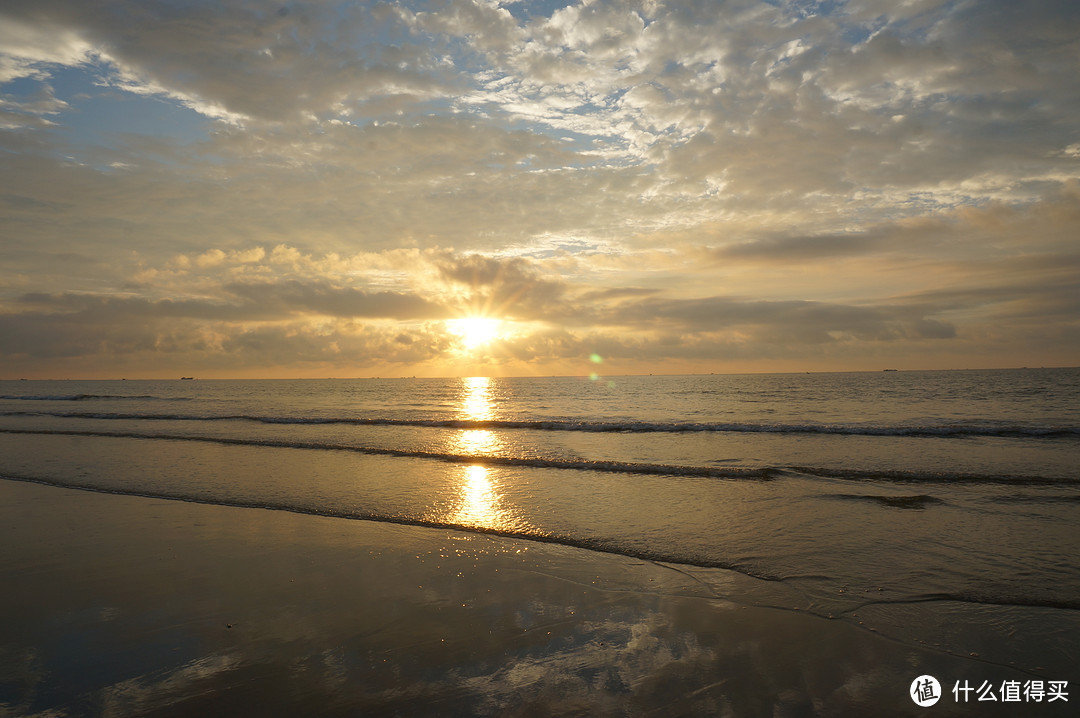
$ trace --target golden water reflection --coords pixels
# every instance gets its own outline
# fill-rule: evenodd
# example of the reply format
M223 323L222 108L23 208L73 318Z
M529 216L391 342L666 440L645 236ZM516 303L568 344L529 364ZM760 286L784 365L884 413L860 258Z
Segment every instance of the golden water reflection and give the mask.
M468 377L463 379L460 409L465 418L479 421L494 419L494 404L491 394L491 380L487 377Z
M479 463L462 467L449 522L459 525L501 531L518 531L528 528L529 524L507 507L494 473L487 467ZM472 421L486 421L496 418L496 407L493 395L493 383L488 377L469 377L462 380L459 409L463 418ZM505 448L498 431L481 428L468 428L457 431L452 440L452 453L476 458L480 462L486 457L505 454Z
M467 429L460 431L456 438L458 453L479 456L491 455L502 445L494 431L483 429Z
M518 509L509 505L500 489L497 477L489 468L481 465L470 465L461 468L460 483L457 488L457 496L448 522L464 527L491 530L510 533L532 533L536 530Z
M470 377L462 379L462 391L459 401L459 410L466 420L481 422L493 419L496 413L491 380L487 377ZM479 428L466 428L458 431L454 434L450 448L453 453L481 458L501 453L503 445L496 431Z
M461 525L495 529L506 529L505 521L500 508L500 498L486 467L478 465L464 467L464 474L459 490L459 504L452 522Z

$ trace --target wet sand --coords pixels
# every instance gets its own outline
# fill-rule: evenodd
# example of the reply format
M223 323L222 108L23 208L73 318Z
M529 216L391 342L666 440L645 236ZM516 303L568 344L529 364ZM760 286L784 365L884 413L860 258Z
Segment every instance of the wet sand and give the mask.
M0 716L373 715L715 715L719 716L886 715L1067 715L1074 703L958 704L948 692L954 681L1025 681L1033 675L1012 668L894 640L852 620L833 620L804 613L782 587L730 572L665 565L557 545L436 529L91 492L0 479ZM946 695L934 708L920 708L907 696L912 680L923 673L941 677Z

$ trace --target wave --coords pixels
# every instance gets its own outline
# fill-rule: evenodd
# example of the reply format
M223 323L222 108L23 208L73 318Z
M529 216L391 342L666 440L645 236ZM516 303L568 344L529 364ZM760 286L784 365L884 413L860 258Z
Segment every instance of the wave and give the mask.
M890 600L870 600L844 611L844 614L850 615L867 607L927 603L939 603L943 602L993 606L1000 607L1043 608L1080 611L1080 600L1073 600L1049 597L1015 595L1003 596L971 592L937 592Z
M840 500L861 501L872 503L891 508L914 510L922 510L934 505L944 505L945 501L936 497L924 494L914 495L886 495L864 494L835 494L824 498L832 498Z
M624 546L609 540L565 535L533 529L510 530L434 520L422 517L357 510L344 510L287 502L270 502L260 499L225 498L179 492L107 487L77 482L0 472L0 479L106 494L181 501L206 505L284 511L307 515L381 522L402 525L454 530L562 545L656 562L682 564L706 568L718 568L736 571L762 580L781 581L781 577L747 567L736 562L728 562L659 551L649 551Z
M191 397L162 397L150 395L104 395L79 393L81 394L53 395L0 395L0 400L29 401L118 401L130 400L151 401L188 401Z
M561 534L533 529L506 530L434 520L421 517L356 510L338 510L296 503L216 497L178 492L137 490L96 486L91 484L4 473L0 475L0 480L18 481L54 487L114 495L177 501L214 506L278 511L322 517L369 521L444 530L452 530L564 546L647 561L671 567L682 566L728 570L763 581L789 584L800 576L786 576L743 561L710 558L671 551L647 550L625 545L616 540ZM946 602L1002 606L1033 607L1080 611L1080 601L1050 597L1013 596L956 592L952 593L928 593L892 600L873 600L860 603L841 612L846 615L871 605ZM833 612L819 613L832 618Z
M777 474L776 470L766 468L762 469L660 464L599 460L473 455L340 444L310 441L176 435L135 432L108 432L50 429L18 429L0 428L0 433L121 438L145 440L188 441L227 445L312 450L346 451L370 455L434 460L458 464L481 464L489 466L504 466L563 469L635 474L694 476L730 478L771 479Z
M1016 503L1045 503L1080 504L1080 494L1061 495L1049 496L1042 494L1010 494L988 497L986 500L997 503L1015 504Z
M586 471L612 473L729 479L770 480L793 475L860 481L866 480L923 483L1000 483L1020 485L1076 485L1075 479L1002 474L996 475L950 472L924 472L905 470L845 469L800 466L728 467L601 460L461 454L343 444L332 442L183 435L141 432L109 432L85 430L0 428L0 433L200 442L220 445L351 452L368 455L433 460L458 464ZM936 503L932 497L922 497L922 508ZM904 497L883 497L895 499L893 507L905 503ZM857 495L838 495L839 498L865 498Z
M560 419L515 420L427 419L372 417L265 416L242 414L211 415L43 411L0 411L0 416L50 416L61 418L155 421L246 421L266 424L384 426L476 430L523 430L601 433L745 433L841 435L887 437L926 437L949 438L979 437L1020 438L1080 438L1080 426L1060 426L1002 425L967 423L923 425L797 424L775 423L607 421ZM102 397L111 399L158 398L154 397Z

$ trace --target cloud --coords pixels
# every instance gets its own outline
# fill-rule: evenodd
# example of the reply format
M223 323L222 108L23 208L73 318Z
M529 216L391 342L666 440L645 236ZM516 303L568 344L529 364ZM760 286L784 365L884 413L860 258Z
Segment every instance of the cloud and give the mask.
M864 232L857 233L821 235L804 237L798 236L782 236L728 245L714 251L718 259L730 259L743 260L754 259L771 262L778 261L790 262L821 259L836 256L851 256L882 248L882 243L878 237L870 236Z
M369 57L352 41L363 27L379 27L392 36L395 16L375 6L349 4L340 8L318 4L285 6L275 3L221 3L206 5L177 5L163 2L119 3L101 0L74 3L61 0L15 1L4 5L5 22L25 29L19 36L22 42L5 43L6 55L31 61L76 65L92 57L112 67L109 83L126 91L171 97L210 117L236 122L259 121L293 122L378 96L411 95L420 98L440 95L438 69L419 46L405 44ZM43 27L53 39L45 41Z
M32 3L21 9L18 2L5 3L4 22L0 24L0 84L24 77L48 77L48 71L42 68L40 64L61 65L78 65L88 61L93 53L93 45L82 38L78 30L52 21L46 14L37 12L35 6L40 7L44 4Z
M794 344L861 340L868 341L894 341L912 336L923 338L952 338L956 330L945 322L919 316L919 310L901 306L862 306L820 302L748 300L721 296L693 299L650 298L622 305L610 316L609 323L615 325L645 327L668 332L706 333L737 329L745 336L754 335L767 340Z
M521 320L534 319L549 319L567 314L564 302L568 286L562 280L543 276L537 264L523 258L499 258L471 254L463 256L445 256L435 261L435 266L444 280L464 288L467 293L463 300L471 312Z
M398 372L407 372L410 365L422 364L445 354L450 348L450 339L439 325L420 326L404 334L399 329L339 322L332 322L322 326L300 324L252 327L239 332L231 332L223 339L220 354L208 358L207 365L223 364L231 368L256 367L291 367L308 364L324 370L347 368L355 370L391 366Z
M706 7L596 3L523 20L483 3L453 2L414 13L406 7L339 10L332 17L343 25L329 36L330 10L317 5L277 15L278 6L186 7L165 18L163 6L146 5L114 28L79 6L53 2L34 6L38 20L93 40L126 62L166 95L215 103L229 113L276 123L223 132L181 161L191 168L183 194L165 205L147 191L169 180L151 170L108 179L109 199L129 195L167 214L150 222L160 227L173 214L207 218L215 245L225 247L227 235L295 244L301 230L317 241L357 241L393 243L412 241L481 249L559 231L612 237L624 229L668 226L782 211L816 222L815 234L849 232L846 218L856 212L872 220L900 210L910 215L982 198L1029 201L1040 190L1029 178L1078 174L1065 149L1076 142L1056 116L1076 102L1071 79L1056 58L1069 47L1058 31L1046 47L1029 41L1045 31L1052 13L1033 12L997 49L1008 62L988 62L994 50L944 8L918 18L895 12L873 17L786 14L777 8L748 2ZM365 68L423 66L456 115L390 113L371 125L363 83L344 71L358 63ZM399 44L355 43L369 23ZM542 68L549 61L578 66L578 79ZM446 43L439 58L420 44L434 35ZM1002 75L1014 64L1029 73L1001 86ZM125 25L159 16L144 32L124 32ZM28 25L29 7L18 2L7 11ZM108 162L137 166L147 158L115 155ZM118 75L113 84L136 86ZM64 62L82 62L84 50ZM306 124L322 117L316 133Z
M77 315L86 321L112 323L141 318L146 319L184 318L247 321L279 319L302 314L312 314L335 317L373 317L401 319L438 318L447 316L446 310L415 295L391 291L369 292L355 288L287 279L275 281L249 282L234 282L221 286L223 299L170 299L152 300L141 297L75 294L70 293L58 294L28 293L18 299L19 304L69 316Z
M423 32L469 38L472 44L487 52L507 52L523 39L523 33L509 11L494 4L467 0L444 0L430 4L430 9L414 13L404 8L396 8L401 18L411 26Z
M327 316L350 317L376 317L400 319L440 318L447 316L446 310L420 297L410 294L389 291L371 292L349 287L342 287L291 280L254 283L250 282L226 284L223 288L227 293L240 298L249 306L256 306L265 311L273 311L285 314L308 312Z
M190 257L178 254L155 267L139 261L143 284L110 293L25 292L0 316L5 338L0 349L9 358L142 356L151 364L170 356L196 364L222 367L316 365L339 375L342 362L382 373L399 361L432 368L452 360L454 339L442 319L477 311L513 321L483 361L510 372L567 371L595 351L623 367L646 367L651 363L726 361L865 361L879 355L948 356L989 351L1006 336L1023 337L1025 350L1055 354L1080 345L1076 272L1080 259L1072 245L1080 219L1074 185L1049 200L1027 208L995 203L931 217L879 224L850 235L772 235L710 247L676 246L660 254L540 253L532 257L498 256L433 248L316 255L288 246L206 250ZM828 293L821 288L821 276L837 283L839 266L859 280L844 278Z
M6 356L115 357L123 346L152 358L192 342L192 356L258 360L257 344L280 361L334 362L350 355L343 347L438 365L437 352L453 345L442 319L467 312L494 313L514 325L490 361L564 370L595 345L644 367L648 361L820 357L822 361L878 362L879 352L935 352L953 362L997 346L1025 346L1034 354L1067 358L1075 348L1075 239L1079 225L1075 4L864 0L835 4L606 1L545 6L460 0L363 4L333 1L303 4L13 0L0 8L0 307Z
M95 311L64 313L34 311L0 314L0 353L9 367L48 369L67 364L64 360L76 360L82 371L102 372L114 377L119 371L154 375L199 367L203 371L235 375L270 367L278 373L311 367L318 371L362 370L366 368L420 364L441 356L449 350L451 341L440 322L411 328L405 335L409 341L401 341L403 333L400 326L358 322L352 319L332 318L320 321L275 318L261 321L239 321L227 311L216 312L222 316L191 316L215 314L211 309L160 305L154 306L97 307Z
M15 129L21 127L47 127L55 124L48 116L56 115L68 107L67 103L57 98L51 86L45 85L29 97L22 99L0 94L0 129Z

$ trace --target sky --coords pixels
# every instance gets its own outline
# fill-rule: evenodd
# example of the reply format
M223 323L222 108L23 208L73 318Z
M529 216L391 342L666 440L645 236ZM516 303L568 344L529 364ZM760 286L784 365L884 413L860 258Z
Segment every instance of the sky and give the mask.
M1073 0L913 0L670 2L511 2L453 0L379 2L220 0L3 0L0 11L0 378L98 378L562 375L1072 366L1080 364L1080 5Z

